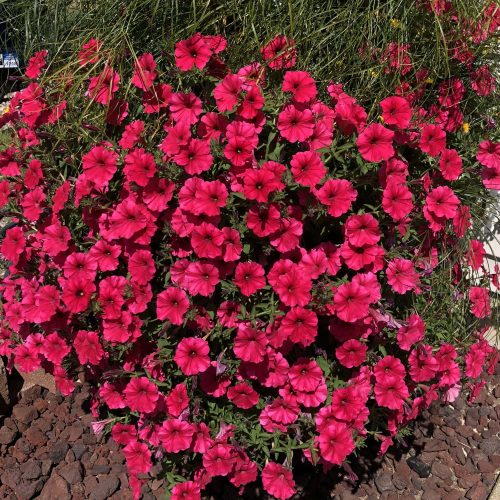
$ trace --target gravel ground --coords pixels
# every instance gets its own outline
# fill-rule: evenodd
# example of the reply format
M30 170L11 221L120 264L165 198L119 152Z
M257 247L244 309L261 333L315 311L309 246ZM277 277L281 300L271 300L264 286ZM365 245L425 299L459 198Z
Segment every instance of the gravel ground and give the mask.
M299 489L298 498L321 500L331 498L343 500L356 498L361 499L485 500L492 488L500 468L500 369L497 374L490 382L476 404L470 407L460 398L452 405L431 407L429 414L404 443L381 459L376 459L376 451L368 446L351 465L354 473L359 478L355 481L349 480L345 472L333 471L325 477L304 466L295 473ZM101 500L127 500L132 498L128 483L124 460L118 445L111 440L101 441L93 434L90 425L92 417L88 412L88 389L83 385L71 397L66 399L35 386L24 392L19 402L15 405L11 416L0 419L0 498L25 500L35 498L46 500L86 499ZM165 485L159 477L162 470L157 466L150 474L143 488L143 499L151 500L165 498ZM215 481L205 497L216 500L238 498L237 491L221 481ZM245 492L244 499L264 498L257 486Z

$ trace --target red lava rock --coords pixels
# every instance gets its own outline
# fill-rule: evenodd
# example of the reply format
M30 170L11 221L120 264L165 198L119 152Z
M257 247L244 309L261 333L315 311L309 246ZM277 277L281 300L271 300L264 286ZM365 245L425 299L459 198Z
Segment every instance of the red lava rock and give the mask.
M78 483L74 485L72 485L71 490L72 500L79 499L85 499L85 488L83 484L84 483Z
M15 420L10 417L6 417L3 421L3 425L9 428L16 430L18 430Z
M500 470L500 454L498 455L494 455L490 457L489 458L491 462L494 466L496 470Z
M30 426L19 421L17 421L17 427L20 433L24 433L29 427Z
M488 455L493 455L499 453L500 453L500 439L497 437L493 437L487 439L483 441L479 444L479 448L480 450Z
M80 459L80 460L84 466L90 468L94 461L95 461L95 457L93 458L92 459L93 453L92 455L90 451L85 451L82 455Z
M479 460L477 464L478 470L482 473L494 473L496 472L496 468L494 464L489 460Z
M112 452L118 451L120 449L120 445L113 440L114 439L109 439L107 443L107 448Z
M440 461L445 465L451 468L452 468L456 465L456 461L452 458L449 452L447 451L448 452L443 452L439 454L439 461Z
M482 476L482 482L483 484L488 490L492 488L492 487L495 483L497 478L496 473L483 473Z
M75 456L75 460L80 460L82 456L87 450L88 448L83 443L77 442L72 445L72 450Z
M110 473L118 474L118 475L123 472L126 471L126 467L124 464L120 463L117 464L112 464Z
M469 406L466 413L465 418L465 422L467 426L475 427L479 419L479 408L476 406Z
M67 464L62 467L58 470L58 474L65 479L65 480L69 485L73 485L82 481L82 465L78 462L74 462Z
M452 478L453 474L450 468L439 461L435 461L432 465L431 471L433 475L439 478L447 484L452 485Z
M479 474L469 474L464 476L457 479L457 483L461 488L465 489L469 489L481 480L481 475Z
M46 400L42 398L39 398L34 401L33 406L41 413L45 411L47 409L48 405L47 401Z
M28 457L27 456L24 452L17 448L14 448L12 452L12 456L20 463L22 463L26 461Z
M427 464L431 465L436 459L440 459L440 456L441 452L433 452L423 451L419 456L422 461Z
M463 465L466 463L467 457L461 445L457 446L459 447L454 447L450 449L450 453L451 457L455 460L455 462L461 465Z
M459 396L453 403L453 407L457 410L460 410L458 411L465 409L467 405L463 396Z
M108 500L133 500L133 496L131 491L130 490L128 491L119 491L110 496Z
M67 463L71 463L75 461L76 459L76 458L72 449L69 449L67 453L66 452L65 461Z
M438 481L435 480L435 478L431 478L423 483L423 493L422 498L425 498L427 500L442 500L444 496L442 490L440 490Z
M54 425L53 427L56 432L56 435L58 435L62 432L61 431L65 429L66 424L64 420L57 420Z
M481 436L483 439L487 439L496 436L497 432L486 428L486 429L482 431Z
M83 481L83 483L85 487L85 494L89 496L94 489L97 488L98 484L97 478L94 476L86 476Z
M45 484L38 499L39 500L71 500L68 483L58 474L56 472L52 472L51 476Z
M431 415L429 419L430 423L434 424L436 427L437 430L438 426L442 426L444 421L442 417L442 416L435 415Z
M500 430L500 422L496 420L496 414L494 414L488 425L488 429L494 432L499 432Z
M482 391L481 395L480 396L477 400L478 403L488 406L494 406L497 402L494 397L490 393L486 391Z
M34 447L38 447L43 446L47 443L47 437L37 426L33 425L27 431L25 435L27 439Z
M444 433L440 427L436 427L433 431L432 435L434 439L445 440L447 439L447 435Z
M128 487L129 485L128 478L128 474L125 472L123 472L119 477L120 482L122 487Z
M89 433L90 432L91 424L94 420L94 417L90 414L84 414L80 419L85 429L87 429Z
M447 493L446 498L446 500L463 500L463 492L462 492L458 490L452 490L452 491Z
M41 492L44 484L44 482L41 478L36 481L31 481L21 480L13 489L16 498L21 500L33 498L36 494Z
M465 465L466 469L467 469L468 473L475 473L478 471L477 468L470 457L468 457Z
M57 464L63 461L67 452L69 448L68 444L63 441L58 441L49 445L49 455L54 464Z
M95 435L93 434L88 433L83 435L83 443L87 445L94 445L97 443L97 439Z
M393 482L397 489L400 490L408 489L411 485L411 477L412 471L405 461L401 460L395 463L395 472L393 478Z
M475 432L475 434L467 439L468 444L473 448L476 448L481 440L481 438L480 434L476 434Z
M489 420L487 416L481 414L479 422L479 427L481 430L487 427ZM490 410L488 409L487 409L485 410Z
M42 475L47 475L49 474L51 470L53 465L51 459L41 460L41 471Z
M32 385L32 386L25 390L21 390L21 399L22 403L29 404L27 405L33 404L34 401L42 396L42 387L38 385Z
M27 480L38 479L42 475L41 464L39 461L31 459L26 462L20 466L20 471L21 469L23 479L29 479Z
M132 500L124 458L119 445L111 439L93 434L90 425L95 417L83 410L88 394L77 387L76 392L66 399L44 392L28 392L16 407L25 408L16 412L31 421L27 424L12 418L5 418L0 429L0 498L25 499L36 497L50 481L58 483L63 495L54 496L54 491L43 490L42 500L87 499ZM384 459L373 463L361 457L358 467L379 467L375 479L362 479L359 489L352 491L352 485L342 481L333 486L331 481L316 485L313 479L308 486L298 484L299 494L311 494L311 498L334 498L341 500L360 498L367 500L412 500L420 497L424 500L462 500L482 500L491 489L495 476L493 471L500 468L500 452L495 452L500 428L500 409L489 403L482 406L466 406L463 402L445 407L434 405L426 417L435 425L428 426L428 421L417 425L414 438L409 442L420 454L409 459L417 460L432 473L432 477L420 478L404 459L397 459L389 452ZM158 500L165 497L166 482L161 477L161 466L156 466L149 475L144 475L143 500ZM48 444L36 445L41 433ZM36 410L33 416L25 415L30 406ZM253 498L260 498L262 492L256 488ZM213 499L233 497L222 493ZM472 408L472 416L467 416ZM63 454L59 461L58 453Z
M24 437L20 437L16 442L13 449L17 450L22 454L28 455L32 453L33 449L33 447L31 443Z
M84 428L82 423L77 421L78 422L73 423L70 429L70 433L67 439L69 443L72 443L77 441L82 435L84 431Z
M472 500L485 500L488 496L488 491L482 484L478 482L468 490L465 496L467 499Z
M443 426L441 429L444 434L449 437L453 437L457 434L456 433L455 429L452 428L447 426Z
M474 434L474 432L472 428L471 427L462 425L457 428L456 427L456 432L461 436L465 438L468 438L473 436Z
M164 483L164 481L160 479L154 479L151 483L151 489L153 492L156 491L162 487Z
M18 435L18 433L17 429L13 429L5 426L0 427L0 444L7 445L13 443Z
M454 415L453 415L449 417L446 417L445 421L446 425L450 427L455 429L455 430L459 427L463 425L461 419L458 417Z
M8 486L9 488L14 489L16 485L20 482L21 478L21 473L20 469L16 466L11 466L4 469L0 476L0 482Z
M69 403L67 402L63 402L55 409L54 413L57 417L62 418L67 418L67 417L69 413Z
M155 498L155 500L162 500L166 498L167 492L166 486L152 492ZM348 499L348 498L357 500L360 497L357 495L352 495L349 497L345 496L341 496L341 500ZM398 499L404 499L404 495L399 495L401 496L397 496ZM405 500L414 500L414 496L412 499L408 498Z
M435 439L430 439L425 445L425 451L428 452L434 452L443 451L447 449L447 447L446 442Z
M20 422L26 425L30 424L34 419L38 417L38 411L32 406L18 405L13 408L13 417Z
M124 463L124 458L122 453L120 452L111 452L110 455L109 460L111 464L120 464Z
M95 464L97 465L93 465L90 469L87 469L87 473L96 476L100 474L108 474L111 469L112 468L108 465L100 464Z
M381 473L376 476L374 481L378 491L381 493L394 490L396 489L392 481L392 476L388 473Z
M120 484L119 479L115 476L101 476L99 480L97 487L92 491L89 497L90 500L106 500L111 495L119 488Z
M45 418L38 418L34 423L39 430L45 434L49 434L48 433L52 428L52 423L48 420Z
M476 467L477 467L479 462L483 460L487 461L488 459L487 455L481 450L472 448L469 452L468 455L468 460L469 458Z
M45 460L50 459L50 455L48 451L46 446L43 447L35 449L33 456L33 458L44 461Z

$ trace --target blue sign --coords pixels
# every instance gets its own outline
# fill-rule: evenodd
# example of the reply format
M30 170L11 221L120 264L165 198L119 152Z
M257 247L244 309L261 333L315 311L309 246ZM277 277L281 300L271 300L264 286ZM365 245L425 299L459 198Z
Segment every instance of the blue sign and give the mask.
M19 59L16 52L4 52L0 54L0 68L19 68Z

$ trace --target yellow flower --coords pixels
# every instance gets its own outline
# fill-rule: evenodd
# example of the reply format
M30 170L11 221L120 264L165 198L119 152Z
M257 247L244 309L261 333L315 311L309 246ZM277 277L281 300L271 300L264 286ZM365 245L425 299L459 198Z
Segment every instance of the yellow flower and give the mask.
M464 134L468 134L470 130L470 124L468 122L464 122L462 125L462 129Z
M431 84L434 83L434 80L431 78L427 78L423 81L427 84Z
M384 119L382 115L379 115L378 118L381 123L384 123Z
M376 71L372 69L371 71L370 69L370 74L373 78L377 78L379 73Z
M10 107L8 104L4 109L2 113L3 114L5 114L9 112L10 111Z
M397 29L401 27L401 22L397 19L391 19L390 23L393 28Z

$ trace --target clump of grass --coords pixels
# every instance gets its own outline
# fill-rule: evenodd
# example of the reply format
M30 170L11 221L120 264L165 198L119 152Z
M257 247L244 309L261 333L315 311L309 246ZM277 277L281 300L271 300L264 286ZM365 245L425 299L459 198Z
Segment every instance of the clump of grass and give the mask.
M442 18L427 12L416 0L282 0L260 0L256 1L226 0L211 1L201 0L110 0L103 2L84 0L18 0L0 5L0 17L7 20L9 29L25 58L37 50L48 48L52 58L63 64L74 50L90 37L99 37L111 51L121 51L129 47L135 52L152 52L160 65L170 60L175 42L198 31L208 34L220 33L227 37L231 46L229 65L235 67L249 59L249 53L258 58L259 47L279 32L296 39L301 55L299 64L313 72L317 80L326 82L332 79L344 82L351 93L361 100L368 99L372 102L392 91L398 74L385 74L379 62L360 57L359 50L364 47L382 52L388 43L411 44L412 62L416 69L427 68L431 79L445 78L457 70L450 58L449 49ZM454 0L454 7L463 16L473 20L477 20L490 0Z

